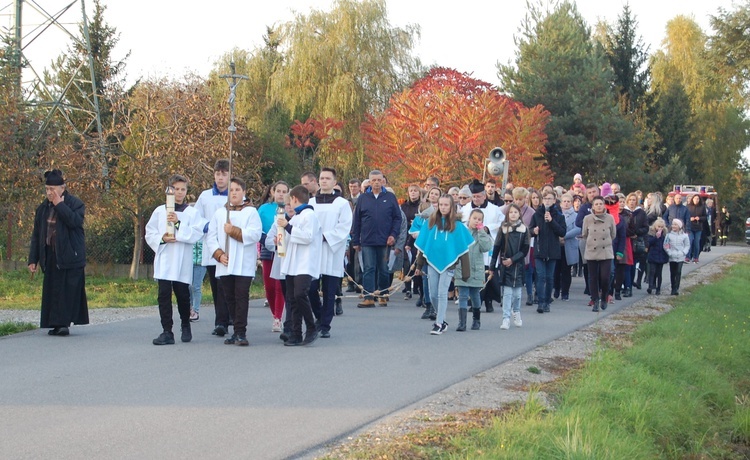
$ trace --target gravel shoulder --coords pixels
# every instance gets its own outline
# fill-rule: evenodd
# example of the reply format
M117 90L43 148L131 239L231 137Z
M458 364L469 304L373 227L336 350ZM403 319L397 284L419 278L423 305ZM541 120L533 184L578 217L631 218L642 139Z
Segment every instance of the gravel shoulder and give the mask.
M527 399L530 389L534 389L536 396L547 402L550 395L544 390L571 370L581 367L603 341L614 347L628 345L630 335L640 324L673 310L673 296L649 296L633 305L601 319L593 324L456 384L415 404L374 423L314 453L310 458L347 459L357 454L357 458L370 458L366 453L380 447L412 442L409 436L431 429L441 429L457 423L485 424L510 405L520 403ZM704 266L684 277L681 284L681 294L689 294L689 290L694 286L706 284L743 257L739 254L730 254Z

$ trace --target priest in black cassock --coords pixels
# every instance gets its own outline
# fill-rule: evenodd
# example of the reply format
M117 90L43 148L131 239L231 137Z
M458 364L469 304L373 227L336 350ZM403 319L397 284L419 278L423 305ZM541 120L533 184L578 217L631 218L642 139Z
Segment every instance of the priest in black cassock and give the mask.
M33 275L41 268L44 274L40 328L50 328L49 335L68 336L70 324L89 324L84 269L86 262L83 222L84 222L85 206L81 200L67 192L62 171L55 169L44 173L46 198L36 210L28 263L28 268Z

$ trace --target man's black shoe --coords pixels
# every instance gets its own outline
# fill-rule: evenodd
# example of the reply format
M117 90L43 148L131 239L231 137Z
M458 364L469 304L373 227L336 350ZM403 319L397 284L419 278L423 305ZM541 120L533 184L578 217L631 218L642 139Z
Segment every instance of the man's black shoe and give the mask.
M305 337L302 343L304 345L308 345L312 344L315 340L317 340L319 333L320 332L316 329L317 330L306 332Z
M289 339L291 334L290 334L286 332L282 332L279 337L282 341L287 342Z
M68 336L69 334L69 328L67 327L62 326L60 327L56 327L48 332L48 335L64 336Z
M549 313L550 312L550 308L549 304L545 304L543 308L543 312L545 313Z
M298 346L303 345L303 342L301 337L297 336L290 336L284 343L285 346Z
M238 339L238 338L237 334L233 334L232 336L224 340L224 344L230 345L234 345L237 343Z
M161 335L151 342L155 345L164 345L175 344L174 335L171 331L165 331L160 334Z
M355 288L354 284L349 284L347 287L346 292L356 292L356 288Z
M187 342L191 342L192 338L191 328L190 325L183 325L181 328L181 341L187 343Z
M330 331L324 330L320 332L320 337L323 338L331 338Z
M227 328L221 325L217 325L214 330L212 334L221 337L225 336L227 333Z
M249 346L249 342L246 336L240 336L237 340L237 345L240 346Z

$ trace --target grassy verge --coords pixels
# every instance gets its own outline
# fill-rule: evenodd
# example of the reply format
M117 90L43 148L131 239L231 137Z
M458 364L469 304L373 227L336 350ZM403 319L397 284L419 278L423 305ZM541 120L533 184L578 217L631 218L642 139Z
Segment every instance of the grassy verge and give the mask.
M675 298L676 308L672 312L643 325L634 332L630 347L603 347L580 369L571 373L554 387L548 407L533 390L525 403L510 407L488 420L487 427L474 422L452 426L442 421L440 430L433 429L408 435L403 442L362 452L352 452L350 458L543 459L709 459L750 459L750 304L745 297L750 276L750 262L745 258L713 283L698 287L688 296Z
M2 322L0 325L0 337L18 333L27 331L32 330L38 327L34 324L26 322Z
M157 289L156 282L152 279L139 280L135 281L127 278L110 278L99 276L86 276L86 289L89 308L126 307L136 307L157 305ZM43 275L39 272L32 280L29 271L17 270L15 271L0 271L0 309L40 309ZM251 288L251 298L260 298L265 295L260 280L255 280ZM211 290L207 276L203 286L204 302L211 302Z

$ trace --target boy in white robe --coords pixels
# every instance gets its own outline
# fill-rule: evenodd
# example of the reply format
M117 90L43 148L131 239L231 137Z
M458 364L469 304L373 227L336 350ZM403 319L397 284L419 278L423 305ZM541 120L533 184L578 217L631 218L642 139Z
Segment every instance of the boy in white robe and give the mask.
M233 335L225 340L224 344L244 346L250 345L246 336L248 315L249 291L256 271L257 253L257 245L262 233L262 224L258 212L245 197L246 184L241 178L231 178L229 189L229 202L225 208L216 211L211 221L206 236L206 246L208 251L217 262L216 269L216 276L219 280L219 288L224 294L233 323ZM227 208L229 212L229 222L227 222Z
M309 291L312 280L319 278L322 243L320 223L312 207L308 204L309 198L309 192L304 186L298 185L291 190L288 199L296 214L289 220L281 216L277 217L276 224L285 229L286 256L282 259L281 274L286 276L286 297L287 307L292 311L292 330L284 344L288 346L308 345L315 341L318 335L309 299ZM303 340L302 336L302 323L303 319L306 325L306 333Z
M192 245L202 238L205 222L194 208L189 206L185 199L187 193L188 181L183 175L173 175L169 180L169 185L174 189L175 201L175 211L167 213L165 204L157 207L152 214L146 227L145 240L155 253L154 266L154 277L158 282L158 298L159 310L163 332L153 341L153 345L163 345L174 344L172 293L176 296L181 325L181 342L190 342L192 338L190 323L190 285L192 281ZM167 222L174 223L174 235L167 234Z
M196 202L195 207L206 223L203 229L204 237L208 230L208 222L219 208L223 210L228 201L229 171L229 160L220 158L214 165L214 183L212 188L203 191ZM221 337L226 334L230 320L227 304L224 295L219 286L216 275L216 261L205 248L202 254L202 265L206 267L211 287L215 313L215 327L213 334Z
M313 280L311 284L310 299L312 310L317 320L321 338L330 338L331 323L334 316L334 308L337 292L344 274L345 255L352 222L352 212L348 201L339 194L335 193L336 173L333 168L322 168L318 182L320 187L316 196L309 201L320 223L322 235L320 266L321 276L319 280ZM321 287L323 294L322 304L319 294Z

